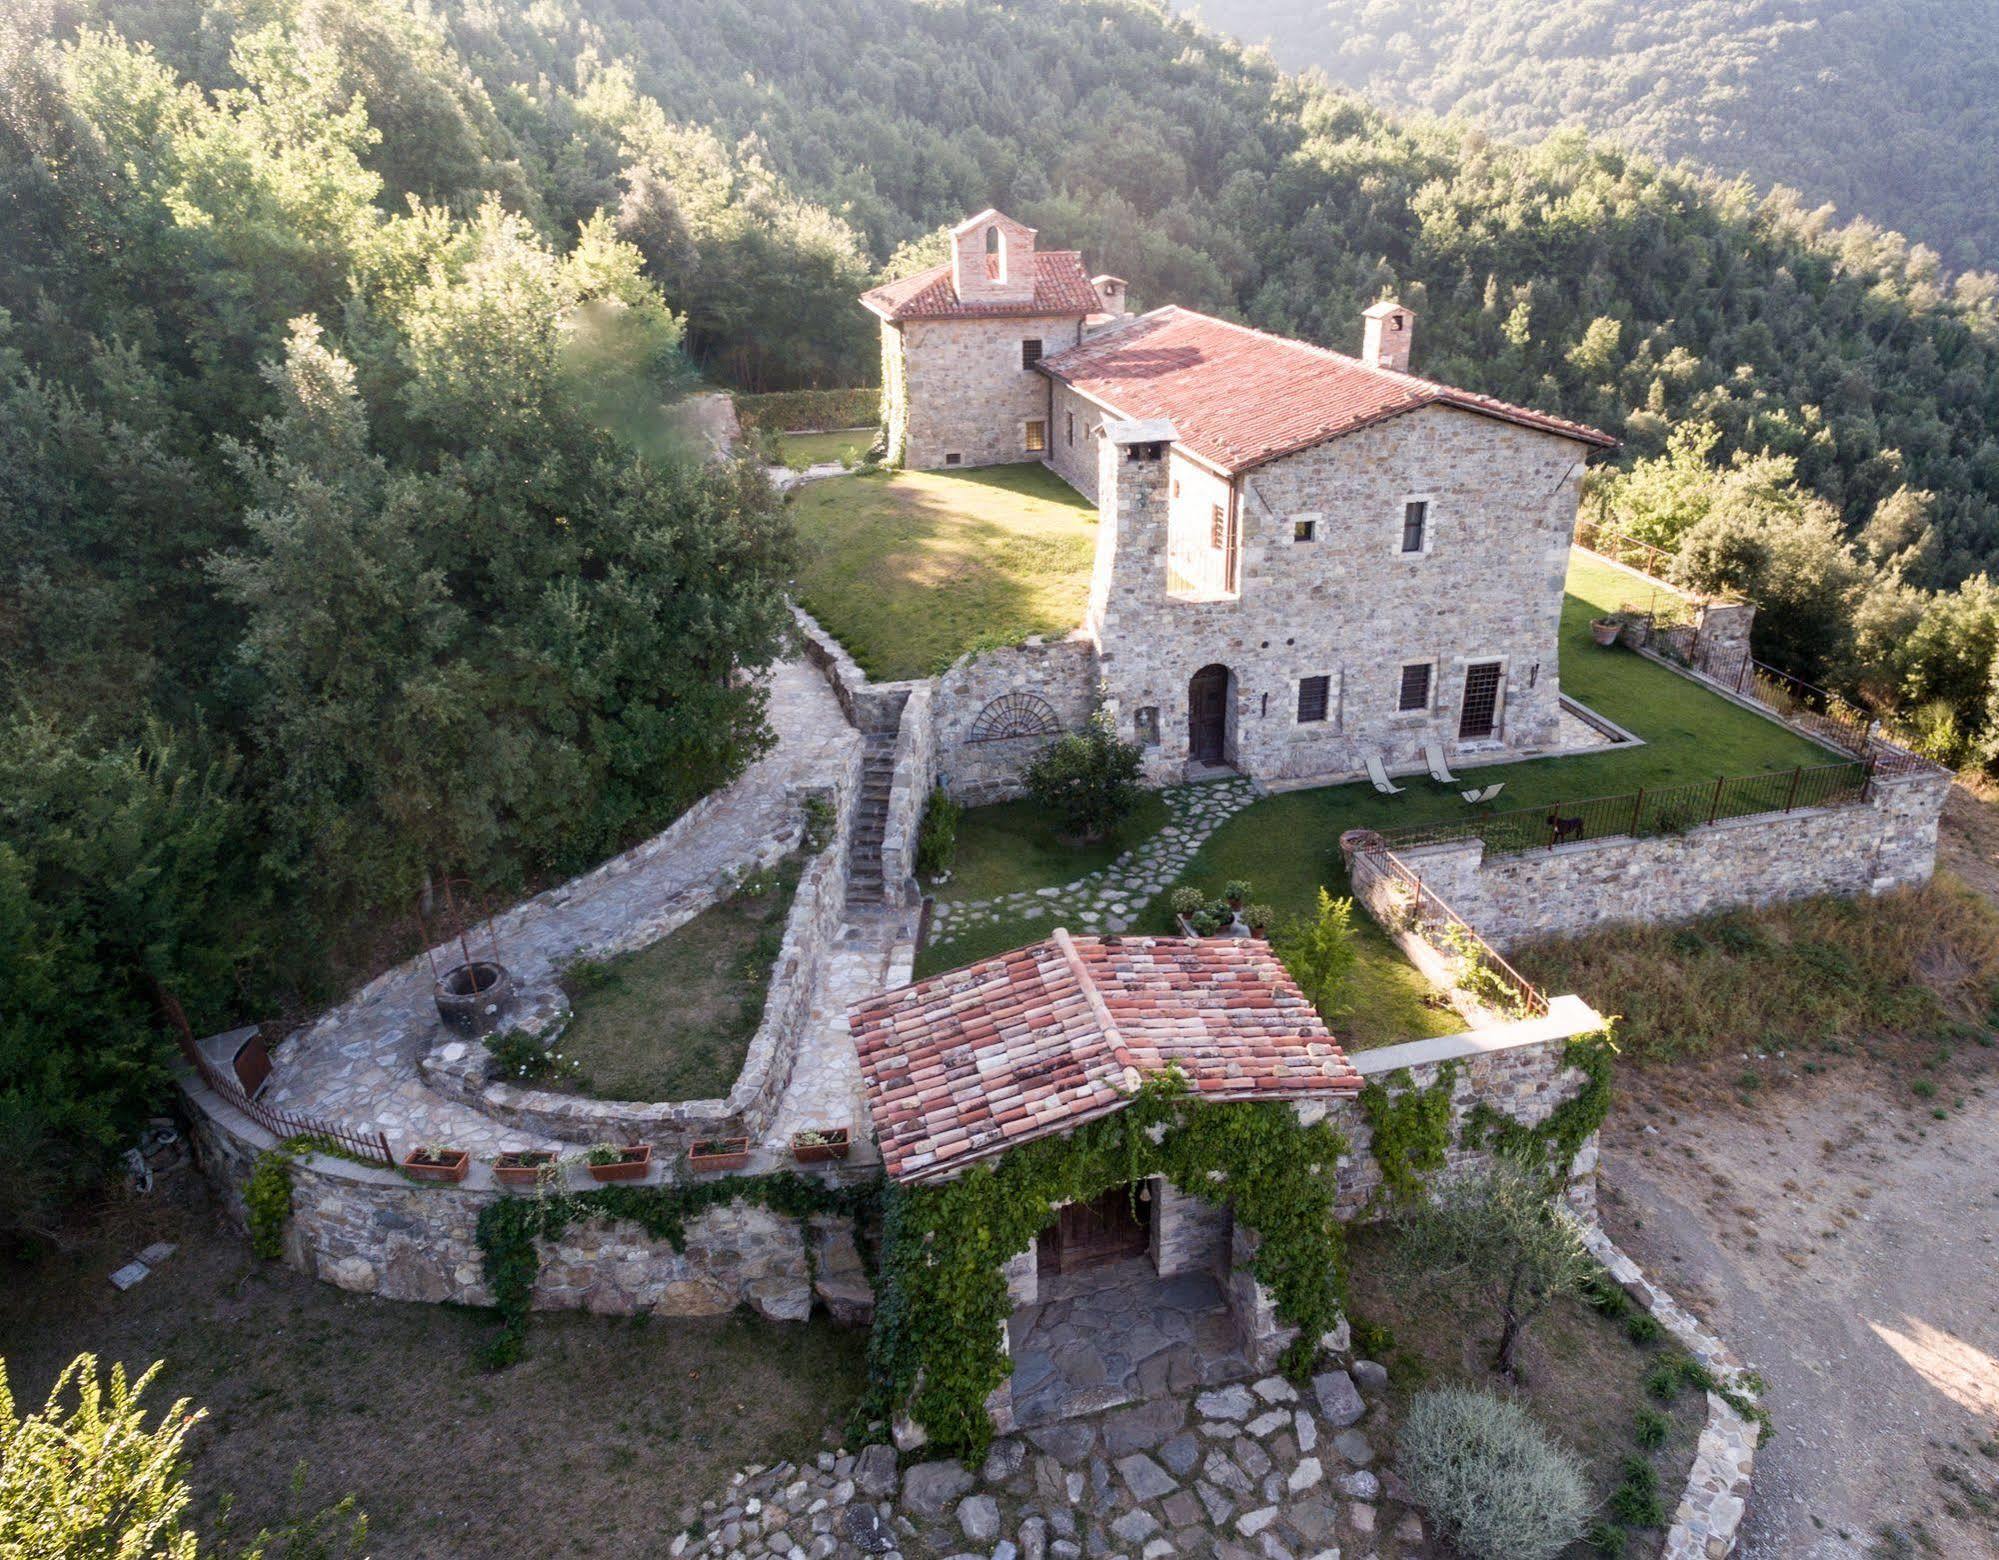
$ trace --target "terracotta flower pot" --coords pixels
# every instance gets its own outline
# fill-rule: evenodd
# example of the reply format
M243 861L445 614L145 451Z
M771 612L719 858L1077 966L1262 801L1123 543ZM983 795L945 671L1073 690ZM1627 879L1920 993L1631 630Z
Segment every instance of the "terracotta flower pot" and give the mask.
M698 1172L729 1171L743 1169L749 1161L748 1139L743 1137L700 1142L690 1149L688 1157L689 1169Z
M544 1168L555 1163L558 1156L552 1151L523 1151L501 1155L494 1163L493 1168L496 1179L506 1185L531 1185L538 1181Z
M469 1151L456 1149L432 1150L432 1157L418 1158L424 1150L413 1150L402 1162L401 1168L414 1179L433 1182L456 1183L464 1180L469 1170Z
M1609 647L1615 644L1619 637L1622 625L1614 618L1601 618L1592 621L1590 626L1593 638L1596 644L1603 647Z
M794 1135L791 1146L795 1160L801 1164L847 1159L851 1147L849 1129L829 1129L817 1132L818 1142L801 1142L805 1134Z
M648 1142L629 1146L621 1150L622 1158L609 1164L586 1163L586 1170L593 1181L603 1183L641 1180L649 1169L652 1149Z

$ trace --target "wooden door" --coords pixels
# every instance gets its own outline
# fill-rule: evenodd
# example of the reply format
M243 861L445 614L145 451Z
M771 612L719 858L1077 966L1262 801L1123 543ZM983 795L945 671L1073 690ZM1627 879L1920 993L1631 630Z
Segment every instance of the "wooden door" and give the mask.
M1140 1200L1135 1185L1116 1186L1092 1201L1067 1204L1057 1211L1055 1222L1043 1232L1040 1243L1040 1261L1045 1269L1065 1274L1102 1263L1121 1260L1145 1253L1149 1248L1149 1202Z
M1227 669L1219 665L1212 665L1199 670L1189 683L1190 755L1197 763L1218 764L1224 762L1228 684L1229 676Z

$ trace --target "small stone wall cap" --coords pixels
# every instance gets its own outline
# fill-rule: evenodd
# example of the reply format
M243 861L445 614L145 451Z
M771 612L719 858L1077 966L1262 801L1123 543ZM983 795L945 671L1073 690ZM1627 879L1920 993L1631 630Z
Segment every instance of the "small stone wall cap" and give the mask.
M1165 418L1143 419L1106 419L1103 425L1104 437L1112 444L1121 446L1135 444L1176 442L1180 437L1173 421Z

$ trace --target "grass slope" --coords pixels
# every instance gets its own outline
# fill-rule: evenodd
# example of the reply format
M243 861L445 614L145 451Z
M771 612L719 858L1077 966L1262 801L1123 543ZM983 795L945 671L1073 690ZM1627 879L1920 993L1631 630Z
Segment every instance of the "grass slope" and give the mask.
M895 472L837 477L805 485L790 500L801 553L797 585L801 603L844 645L870 677L887 680L933 675L970 650L1018 642L1032 634L1064 636L1082 622L1095 548L1095 510L1059 478L1038 463L958 472Z

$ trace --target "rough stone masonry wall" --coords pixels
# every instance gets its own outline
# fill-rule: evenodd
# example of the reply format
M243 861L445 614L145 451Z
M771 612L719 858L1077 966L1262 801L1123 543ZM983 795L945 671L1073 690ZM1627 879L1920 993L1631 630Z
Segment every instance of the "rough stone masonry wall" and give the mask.
M1677 837L1601 839L1549 849L1487 857L1482 840L1473 839L1397 852L1402 861L1496 948L1538 938L1578 934L1605 923L1685 920L1722 910L1819 895L1866 895L1928 882L1934 867L1938 823L1952 776L1940 770L1875 778L1865 804L1726 820Z
M914 890L918 838L925 807L936 776L937 740L932 706L937 688L926 681L913 688L903 706L898 727L889 797L880 851L881 872L885 895L892 906L905 904Z
M1051 642L1035 638L1017 646L972 654L960 659L939 680L931 707L935 726L936 776L950 796L969 806L1022 795L1021 775L1028 762L1055 739L1055 734L974 741L971 734L980 716L994 700L1011 693L1032 693L1049 702L1064 733L1082 729L1094 706L1097 684L1096 648L1088 639L1079 636Z
M1161 782L1177 779L1188 755L1188 682L1198 668L1217 662L1231 669L1232 760L1246 772L1270 781L1328 778L1359 772L1369 749L1383 753L1390 770L1421 769L1426 740L1456 753L1465 671L1470 662L1498 660L1506 667L1499 738L1476 749L1497 754L1549 746L1559 728L1558 624L1583 451L1572 441L1460 411L1433 406L1253 470L1240 481L1240 592L1234 600L1194 602L1167 594L1164 472L1161 465L1105 459L1098 579L1093 583L1092 618L1123 736L1133 737L1137 709L1158 707L1162 741L1148 753L1148 776ZM1405 715L1396 708L1403 662L1434 661L1431 708ZM1420 557L1399 554L1404 501L1415 496L1429 500L1429 545ZM1296 719L1301 678L1331 678L1329 719L1303 724ZM1315 539L1294 542L1294 523L1312 520Z
M822 1298L848 1293L862 1271L850 1220L818 1216L807 1225L744 1203L712 1208L689 1223L684 1253L625 1224L580 1220L559 1241L545 1245L533 1304L543 1309L582 1309L604 1314L716 1315L746 1303L773 1320L803 1320L810 1312L817 1281ZM344 1289L399 1300L491 1305L475 1237L479 1212L503 1191L417 1184L396 1173L313 1153L292 1166L293 1214L286 1230L287 1264ZM224 1192L234 1222L244 1225L241 1190L258 1155L275 1141L196 1082L186 1086L196 1153L211 1182ZM814 1262L807 1264L806 1240L814 1246Z
M1050 421L1050 380L1022 362L1022 342L1038 338L1049 356L1080 340L1080 317L1022 316L993 319L910 320L897 327L885 327L884 351L899 353L900 363L885 375L885 382L901 402L890 415L892 426L899 416L903 430L903 464L914 469L943 469L948 454L957 454L963 467L1037 460L1024 443L1024 424L1029 420Z

